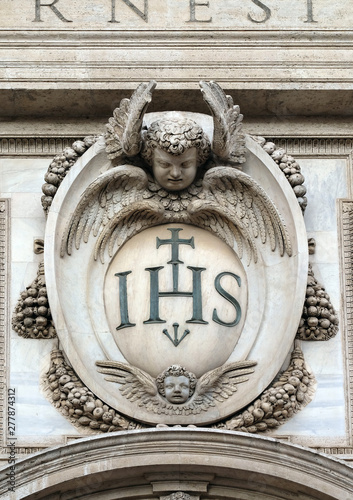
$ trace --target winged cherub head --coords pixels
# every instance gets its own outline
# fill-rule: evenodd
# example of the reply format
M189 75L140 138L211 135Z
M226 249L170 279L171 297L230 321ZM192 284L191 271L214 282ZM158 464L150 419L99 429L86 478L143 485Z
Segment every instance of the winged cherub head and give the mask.
M196 386L197 380L195 375L179 365L172 365L161 373L156 379L156 383L159 393L169 402L175 404L184 404L193 394Z
M204 164L210 155L211 147L209 140L200 126L195 122L188 118L166 118L153 122L144 135L144 142L141 154L144 159L152 168L154 177L161 186L168 191L179 191L188 187L195 179L198 167Z

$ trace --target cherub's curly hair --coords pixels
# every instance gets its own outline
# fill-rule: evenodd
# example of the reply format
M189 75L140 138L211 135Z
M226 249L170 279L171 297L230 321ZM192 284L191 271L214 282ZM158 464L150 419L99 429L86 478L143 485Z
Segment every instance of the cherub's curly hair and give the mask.
M172 365L165 370L160 374L156 377L156 383L159 393L163 396L165 396L164 385L164 380L169 376L173 376L177 377L180 376L184 376L188 378L190 382L189 391L189 397L193 395L195 387L196 387L197 379L195 375L179 365Z
M152 166L154 149L158 147L170 154L175 155L183 154L186 150L195 147L197 150L197 167L206 162L211 153L211 145L207 136L199 125L194 121L188 118L176 119L178 118L164 118L153 122L147 130L143 132L143 147L141 153L142 157L146 161L148 165Z

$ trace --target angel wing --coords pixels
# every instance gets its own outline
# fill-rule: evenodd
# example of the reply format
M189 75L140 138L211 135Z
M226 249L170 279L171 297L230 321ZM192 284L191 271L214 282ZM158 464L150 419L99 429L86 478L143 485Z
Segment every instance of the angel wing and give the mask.
M242 259L244 244L247 249L250 263L252 255L257 263L258 255L255 239L259 237L264 245L268 237L273 251L278 247L282 257L285 251L288 255L292 256L292 248L287 229L276 207L261 186L247 174L231 167L215 167L206 172L203 182L204 190L204 199L199 199L189 203L188 212L191 223L217 233L231 248L236 240L239 254Z
M201 80L200 85L204 100L208 105L213 117L214 127L213 143L212 147L213 151L221 160L239 164L245 162L245 139L241 131L243 116L240 112L239 106L234 105L232 97L225 94L221 87L216 83L212 81L208 83Z
M152 80L148 83L143 83L139 85L132 95L130 99L122 99L119 107L114 110L113 117L109 119L109 123L106 125L107 131L105 136L106 150L109 159L121 158L124 155L131 157L137 155L140 151L142 145L141 132L143 117L152 98L152 93L156 86L156 82Z
M249 375L255 372L253 367L257 364L256 361L245 360L226 364L219 367L206 373L198 380L195 391L194 397L196 401L201 398L202 399L211 402L215 399L220 402L222 402L229 398L233 393L237 391L237 385L244 382L249 381Z
M67 252L71 256L73 245L79 250L81 239L86 243L92 231L95 238L99 234L95 247L94 258L97 259L99 254L102 263L106 245L109 245L109 255L112 256L114 244L119 248L126 240L146 227L155 225L164 221L165 213L164 207L158 201L142 198L148 186L148 177L143 169L129 165L124 165L113 168L102 174L86 188L67 226L62 239L61 248L61 257Z
M105 380L119 384L119 389L123 395L132 402L139 401L140 406L147 404L159 405L157 386L154 379L149 374L138 368L118 361L97 361L96 364L99 367L98 372L108 375Z

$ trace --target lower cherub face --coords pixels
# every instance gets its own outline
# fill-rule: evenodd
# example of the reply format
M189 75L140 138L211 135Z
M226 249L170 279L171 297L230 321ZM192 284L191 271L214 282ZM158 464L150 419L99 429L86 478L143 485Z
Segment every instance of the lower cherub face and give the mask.
M179 191L185 189L194 181L197 171L197 150L195 147L188 149L179 155L173 155L159 148L154 149L152 169L154 177L161 186L168 191Z
M168 402L175 404L181 404L186 402L189 397L190 381L188 377L184 376L167 376L164 381L164 387L165 397Z

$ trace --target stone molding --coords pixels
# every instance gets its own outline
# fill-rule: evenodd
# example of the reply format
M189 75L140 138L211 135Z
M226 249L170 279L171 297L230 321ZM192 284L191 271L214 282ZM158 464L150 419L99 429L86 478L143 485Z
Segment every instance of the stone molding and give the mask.
M352 36L348 30L313 30L304 26L303 30L272 30L212 29L208 26L193 30L186 26L184 30L153 30L149 29L123 30L87 30L76 28L75 32L67 29L38 29L34 26L27 30L12 31L7 29L0 30L0 53L4 62L0 67L0 88L25 88L29 89L48 88L113 88L118 82L120 87L133 88L138 82L157 78L165 88L183 87L188 88L200 79L214 79L227 88L243 88L245 83L248 89L270 89L331 88L334 83L341 89L350 87L352 80L351 64ZM178 62L170 62L170 50L179 52ZM91 48L98 49L99 57L95 57L96 51ZM217 59L213 56L217 49Z
M234 498L234 492L255 492L257 483L259 491L267 494L276 493L282 498L288 498L299 493L302 500L327 498L341 500L350 500L353 487L352 469L341 461L323 454L295 445L284 443L272 438L256 437L228 431L174 428L132 431L79 440L70 444L53 448L16 462L16 490L11 496L11 500L54 498L60 492L67 500L77 498L89 498L97 492L102 500L114 497L136 498L135 486L130 489L121 481L129 477L129 484L133 484L135 479L139 479L139 492L145 498L157 498L169 488L169 494L181 491L192 496L202 493L207 486L207 495L219 497L222 487L231 487L227 494L223 494L222 498ZM8 467L0 472L0 498L8 498L6 475Z
M327 455L331 455L335 458L350 464L353 462L353 446L336 446L332 447L310 446L309 450L316 452L323 453ZM45 446L18 446L14 448L17 457L25 460L26 456L35 454L46 451L54 446L57 446L57 442L52 442ZM10 447L5 446L0 449L0 467L6 465L9 453L10 455ZM63 436L62 443L58 446L64 446L70 442L74 442L84 438L75 436L73 437ZM277 439L282 442L293 444L299 446L304 446L304 444L298 444L291 441L292 436L280 435ZM254 434L247 434L250 436L254 436ZM1 462L6 459L6 462ZM238 432L237 430L232 432Z
M280 136L266 139L276 143L277 147L285 149L289 154L302 155L319 156L323 155L327 156L332 155L351 155L353 148L353 138L334 138L326 137L300 138L293 137L289 138ZM67 137L69 136L54 137L49 136L45 137L0 137L0 155L7 156L51 156L52 154L61 153L64 148L73 145L71 144L79 138L76 136Z
M179 30L128 29L120 30L88 30L76 28L70 31L57 29L38 29L38 26L32 26L31 29L12 29L0 28L0 48L8 48L11 44L18 48L31 46L38 47L38 43L43 41L44 36L46 43L51 43L57 47L82 47L85 43L89 48L93 43L95 47L99 44L104 47L129 47L133 46L139 48L148 46L152 47L158 45L165 47L168 42L175 48L175 40L181 46L189 46L192 39L197 47L204 46L226 45L235 48L239 46L248 46L258 42L264 47L282 46L293 47L307 46L312 47L332 47L333 41L337 47L353 48L353 34L351 30L317 30L306 29L296 30L283 28L279 30L273 29L246 30L236 29L211 29L207 25L202 31L198 29L193 30L188 28L181 36ZM212 33L212 39L205 38L205 33ZM119 32L119 37L112 38L112 34Z
M353 359L352 355L353 351L353 256L352 252L353 246L353 200L338 200L339 218L339 233L341 268L342 269L341 276L342 290L344 290L343 313L344 321L342 330L345 336L344 346L346 354L346 363L347 397L349 402L348 413L348 426L350 438L352 441L353 421Z
M10 233L9 235L10 226L9 222L10 216L10 200L6 199L0 199L0 427L2 427L0 446L4 446L6 441L6 434L5 430L6 422L5 418L7 405L7 363L8 327L8 316L9 298L7 285L9 276L10 248Z
M353 139L349 138L330 138L322 137L304 138L292 138L274 137L273 140L276 143L277 147L285 149L289 154L302 155L319 156L323 155L327 156L332 155L351 155L353 148Z
M11 138L0 138L0 155L23 156L49 156L62 151L66 147L70 146L77 139L74 137L44 137L38 138L34 137L22 138L15 137Z

